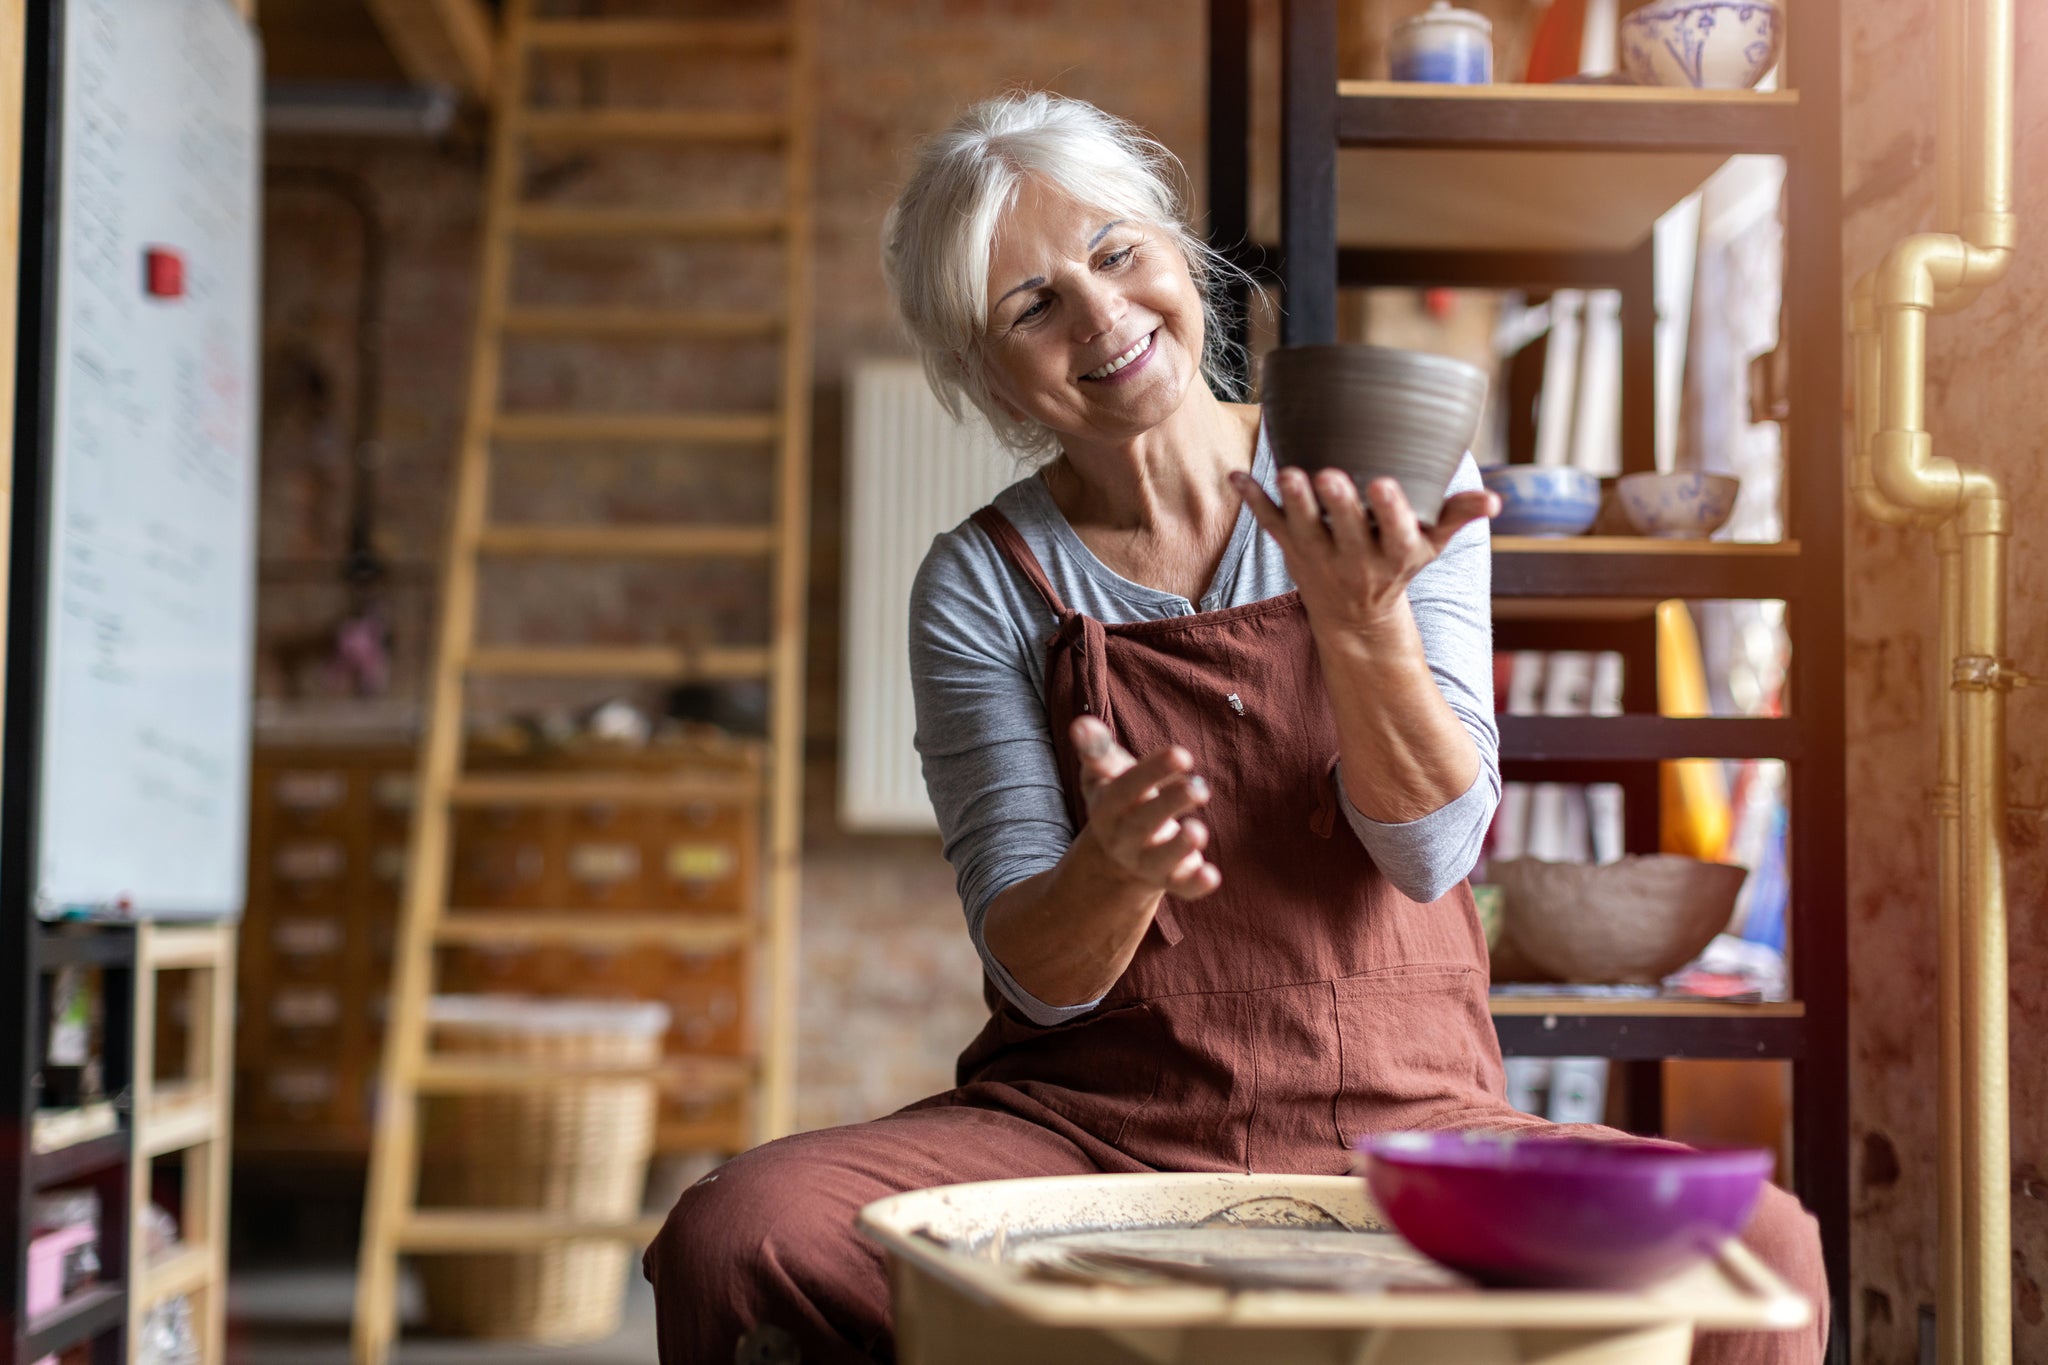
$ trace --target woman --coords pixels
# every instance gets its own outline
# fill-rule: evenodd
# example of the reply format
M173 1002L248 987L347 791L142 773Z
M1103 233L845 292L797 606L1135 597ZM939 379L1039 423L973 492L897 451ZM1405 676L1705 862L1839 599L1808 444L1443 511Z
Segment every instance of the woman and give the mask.
M1509 1106L1487 1004L1486 952L1465 882L1499 793L1491 701L1486 517L1495 509L1468 458L1434 527L1420 527L1395 483L1276 469L1254 406L1223 401L1206 292L1220 266L1186 227L1157 145L1089 105L1036 93L986 102L926 146L888 224L884 264L936 391L957 413L967 401L1039 469L932 547L912 593L912 662L926 775L985 972L992 1020L959 1060L958 1088L873 1123L801 1135L745 1153L684 1194L646 1261L660 1306L663 1361L775 1360L850 1361L889 1356L888 1286L879 1253L852 1228L860 1205L907 1188L1020 1176L1176 1169L1341 1173L1357 1134L1407 1128L1545 1128ZM1826 1310L1817 1233L1795 1200L1769 1190L1748 1240ZM1703 1337L1699 1360L1818 1361L1826 1326L1813 1333Z

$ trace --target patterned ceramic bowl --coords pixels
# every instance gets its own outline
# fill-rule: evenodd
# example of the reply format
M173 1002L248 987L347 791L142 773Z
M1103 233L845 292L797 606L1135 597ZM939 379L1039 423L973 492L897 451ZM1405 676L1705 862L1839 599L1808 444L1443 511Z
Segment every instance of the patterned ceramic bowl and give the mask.
M1622 67L1638 84L1720 89L1748 89L1764 76L1777 61L1783 26L1778 6L1769 0L1661 0L1629 14L1620 25L1619 42Z
M1724 524L1732 513L1740 481L1732 476L1691 472L1641 473L1623 476L1617 483L1617 493L1632 523L1645 535L1662 538L1705 539Z
M1499 496L1503 507L1492 523L1493 534L1556 537L1582 534L1592 523L1601 504L1598 478L1577 468L1558 466L1500 465L1482 471L1484 485Z

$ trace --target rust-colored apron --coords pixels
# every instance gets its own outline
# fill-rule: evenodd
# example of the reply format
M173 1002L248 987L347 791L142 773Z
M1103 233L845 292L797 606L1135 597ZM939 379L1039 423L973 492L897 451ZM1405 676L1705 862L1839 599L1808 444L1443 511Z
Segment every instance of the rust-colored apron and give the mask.
M959 1060L958 1081L983 1097L1005 1086L1146 1167L1332 1174L1348 1168L1347 1145L1360 1133L1412 1128L1516 1126L1503 1098L1503 1067L1487 1004L1487 951L1467 885L1426 906L1407 899L1383 877L1342 816L1333 773L1338 748L1322 673L1299 594L1182 618L1107 625L1067 608L1019 533L997 509L985 507L974 519L1029 580L1058 624L1048 649L1044 692L1064 785L1077 829L1085 818L1069 725L1084 713L1102 720L1134 756L1176 743L1188 749L1215 794L1202 816L1213 830L1208 855L1222 872L1221 888L1199 902L1166 898L1127 971L1093 1013L1052 1028L1035 1026L991 992L992 1020Z

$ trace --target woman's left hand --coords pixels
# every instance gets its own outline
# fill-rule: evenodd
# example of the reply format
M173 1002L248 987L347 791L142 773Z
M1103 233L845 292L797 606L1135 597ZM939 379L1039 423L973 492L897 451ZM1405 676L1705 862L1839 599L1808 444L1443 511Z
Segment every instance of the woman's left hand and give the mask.
M1353 477L1338 469L1323 469L1311 477L1303 469L1288 467L1278 471L1279 504L1246 472L1229 476L1261 527L1278 542L1312 624L1319 633L1334 630L1372 636L1405 613L1407 585L1467 524L1498 512L1498 497L1490 491L1473 490L1446 497L1434 527L1423 528L1396 480L1384 477L1371 480L1363 503Z

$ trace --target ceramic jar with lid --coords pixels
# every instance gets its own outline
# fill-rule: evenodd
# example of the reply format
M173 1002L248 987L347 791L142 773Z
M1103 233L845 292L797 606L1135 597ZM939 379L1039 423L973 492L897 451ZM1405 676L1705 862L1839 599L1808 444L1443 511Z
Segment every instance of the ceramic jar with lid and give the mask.
M1389 45L1390 74L1393 80L1449 84L1490 84L1492 72L1491 24L1484 14L1453 6L1449 0L1435 0L1428 10L1401 22L1394 30Z

